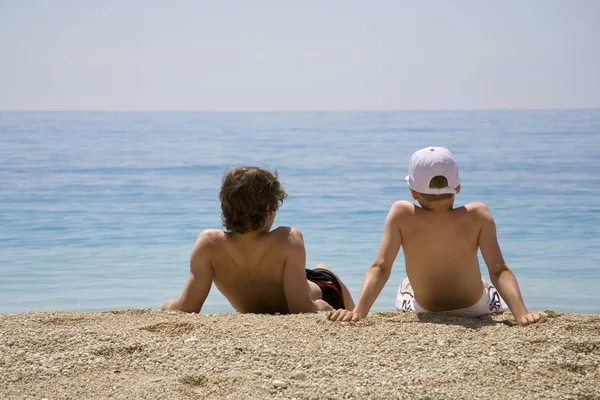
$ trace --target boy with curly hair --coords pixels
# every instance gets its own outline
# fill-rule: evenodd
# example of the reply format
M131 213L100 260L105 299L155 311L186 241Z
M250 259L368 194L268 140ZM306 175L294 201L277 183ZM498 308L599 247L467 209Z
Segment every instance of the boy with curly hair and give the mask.
M305 269L306 256L302 233L297 228L282 226L271 230L277 211L287 196L276 175L265 169L254 167L239 167L228 170L225 174L220 193L223 224L227 231L205 230L199 235L191 255L189 277L182 294L178 300L169 300L162 306L162 310L172 310L199 313L213 283L237 311L243 313L296 313L326 311L342 308L353 310L354 304L347 288L332 270L325 264L320 264L313 270Z

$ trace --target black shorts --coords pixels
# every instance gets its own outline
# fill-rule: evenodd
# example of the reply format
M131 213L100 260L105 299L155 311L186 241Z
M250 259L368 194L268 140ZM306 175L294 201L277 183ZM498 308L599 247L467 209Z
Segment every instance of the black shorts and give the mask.
M331 305L335 309L345 309L342 288L336 276L329 270L321 268L317 268L312 270L306 268L306 279L316 284L320 287L322 294L322 299Z

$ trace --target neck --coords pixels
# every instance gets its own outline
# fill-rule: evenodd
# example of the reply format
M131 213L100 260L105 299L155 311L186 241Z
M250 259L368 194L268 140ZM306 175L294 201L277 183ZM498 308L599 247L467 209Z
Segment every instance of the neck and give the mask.
M234 236L243 240L249 240L254 239L259 236L268 232L268 228L267 230L266 227L264 227L257 230L241 233L230 234Z
M444 213L453 209L453 201L440 201L438 202L432 202L424 204L419 203L423 209L436 213Z

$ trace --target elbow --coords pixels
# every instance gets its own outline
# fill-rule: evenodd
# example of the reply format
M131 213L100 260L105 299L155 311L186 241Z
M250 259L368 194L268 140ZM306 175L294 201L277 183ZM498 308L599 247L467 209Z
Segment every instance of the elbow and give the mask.
M504 275L508 274L513 275L512 271L511 270L507 265L503 263L504 264L498 264L491 270L490 271L490 278L494 284L499 280L502 275Z
M391 273L391 265L390 265L384 261L380 260L375 260L371 265L368 270L368 272L381 276L385 277L389 277Z

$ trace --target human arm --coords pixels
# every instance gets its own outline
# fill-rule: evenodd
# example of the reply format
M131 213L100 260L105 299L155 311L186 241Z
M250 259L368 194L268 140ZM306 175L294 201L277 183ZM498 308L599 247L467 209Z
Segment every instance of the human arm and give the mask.
M488 207L481 203L475 205L475 211L481 223L479 238L479 246L483 257L489 272L491 281L507 304L519 325L524 326L538 322L543 314L536 312L529 312L526 307L522 298L518 283L514 274L504 261L497 238L497 234L495 222Z
M310 312L329 311L334 309L328 303L322 300L312 300L309 294L310 290L305 271L306 255L302 233L297 228L291 228L287 239L286 248L286 253L284 265L283 278L284 289L289 313L301 313Z
M205 231L200 234L192 252L190 259L190 274L184 289L179 299L175 300L171 299L164 303L161 310L167 310L189 312L200 312L204 302L210 291L213 279L213 270L209 255L212 242L210 231Z
M402 237L399 224L399 220L406 209L407 205L399 202L393 205L385 221L383 236L376 258L366 272L358 300L353 311L343 310L338 310L329 314L328 319L335 321L357 321L366 317L369 311L389 278L392 267L402 243Z

